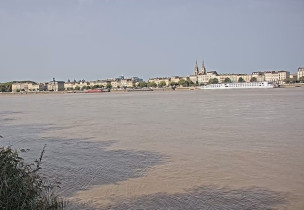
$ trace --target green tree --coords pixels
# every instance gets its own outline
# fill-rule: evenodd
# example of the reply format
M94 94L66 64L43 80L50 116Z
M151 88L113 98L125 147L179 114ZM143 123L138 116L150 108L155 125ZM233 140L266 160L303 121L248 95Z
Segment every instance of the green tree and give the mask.
M86 87L88 86L82 86L81 89L82 91L88 88Z
M77 86L76 85L75 90L80 90L80 88L81 87Z
M195 85L193 81L189 79L187 80L189 85L190 86L194 86Z
M93 89L100 88L100 85L95 85L91 88Z
M136 81L132 81L132 85L134 89L136 86Z
M142 81L138 83L137 86L137 87L142 88L147 87L148 84L146 83L148 82Z
M291 78L287 78L283 80L285 81L284 82L288 84L290 83L294 83L297 81L295 79Z
M180 79L178 83L180 86L184 87L188 87L189 85L189 81L188 81L184 79Z
M224 83L232 83L231 79L228 77L226 77L224 81Z
M304 76L303 76L299 78L300 83L301 82L304 82Z
M166 82L164 81L160 81L160 83L158 85L159 88L162 88L166 86Z
M217 78L212 78L214 79L209 79L208 83L211 84L218 84L219 82Z
M246 82L245 81L241 76L238 80L239 84L240 83Z
M176 82L170 82L169 86L170 85L172 87L174 87L178 85L178 83Z
M4 85L1 85L0 88L0 92L6 92L6 89Z
M106 86L107 89L111 89L112 87L112 86L109 82Z
M157 85L154 81L152 82L148 82L147 86L149 87L153 87L153 88L157 87Z
M252 77L250 80L250 82L257 82L257 78L256 77Z

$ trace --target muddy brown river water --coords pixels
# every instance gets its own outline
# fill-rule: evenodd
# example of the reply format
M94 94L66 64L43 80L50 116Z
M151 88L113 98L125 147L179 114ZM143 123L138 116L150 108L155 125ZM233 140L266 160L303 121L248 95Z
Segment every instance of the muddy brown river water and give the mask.
M289 89L177 91L161 92L112 93L93 94L11 95L0 96L0 132L5 138L0 140L1 145L12 145L16 148L27 148L31 150L24 155L26 159L33 160L38 157L44 144L48 144L42 165L44 172L61 181L60 193L70 200L70 209L286 209L304 209L304 88L291 88Z

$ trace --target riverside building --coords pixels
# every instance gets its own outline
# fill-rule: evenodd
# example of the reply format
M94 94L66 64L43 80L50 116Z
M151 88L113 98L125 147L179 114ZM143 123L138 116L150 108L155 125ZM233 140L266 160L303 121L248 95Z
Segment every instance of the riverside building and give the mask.
M60 91L64 91L64 86L65 82L63 81L56 81L54 77L52 82L51 80L51 82L47 83L47 90L50 91L57 91L55 92Z
M23 91L27 92L44 91L45 89L45 85L41 83L29 82L22 82L20 83L16 82L18 83L13 83L12 86L12 92L18 92Z
M302 77L304 77L304 67L299 67L298 70L297 74L297 78L298 80Z
M291 78L290 77L290 72L284 70L278 71L274 71L254 72L251 74L219 74L215 71L211 71L207 72L205 67L204 60L203 60L201 69L199 72L197 61L195 62L194 73L194 74L189 76L189 78L193 83L201 85L203 84L207 84L211 79L217 79L219 83L224 83L225 81L236 82L249 82L253 81L262 82L264 81L277 83L279 84L283 84L285 79ZM304 75L304 68L299 68L298 73L299 75L299 72Z

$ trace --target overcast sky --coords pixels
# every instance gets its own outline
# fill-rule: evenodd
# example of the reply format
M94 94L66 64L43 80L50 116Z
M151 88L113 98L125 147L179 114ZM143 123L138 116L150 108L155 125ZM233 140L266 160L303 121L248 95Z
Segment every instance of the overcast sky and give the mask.
M122 75L127 77L136 76L146 79L153 77L180 75L184 76L192 74L196 58L200 66L204 57L207 71L215 70L219 73L249 73L260 70L286 70L296 73L298 66L304 66L304 0L298 0L122 0L0 0L0 82L29 79L36 81L50 81L54 76L57 80L78 79L94 80L116 77Z

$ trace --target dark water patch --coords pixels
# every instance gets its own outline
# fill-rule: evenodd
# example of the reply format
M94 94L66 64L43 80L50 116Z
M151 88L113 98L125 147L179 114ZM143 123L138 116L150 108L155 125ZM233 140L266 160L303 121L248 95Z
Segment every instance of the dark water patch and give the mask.
M25 112L15 111L0 111L0 116L8 115L13 114L21 114Z
M48 170L44 170L47 174L52 174L59 178L63 186L62 193L68 196L76 191L89 189L90 186L97 185L111 184L131 178L143 176L148 168L161 163L162 157L158 154L150 152L144 151L120 150L107 150L107 146L111 143L110 141L97 143L75 140L73 139L54 142L51 144L49 143L53 140L49 139L48 147L43 165ZM65 143L69 141L69 145Z
M281 194L264 188L233 189L210 187L200 187L195 189L187 191L184 193L169 194L163 193L159 193L151 195L142 196L134 199L127 199L106 208L107 209L123 210L127 209L132 210L138 209L153 210L203 210L217 210L221 209L238 210L246 210L244 209L253 210L271 210L276 209L278 205L282 205L286 202Z
M12 121L16 119L17 118L4 117L0 119L2 120L1 121L5 122L10 121Z
M17 114L22 114L22 112L12 111L0 111L0 125L2 125L11 121L13 121L17 119L17 118L13 116Z
M144 176L148 168L162 163L165 157L157 153L145 151L123 150L108 150L108 147L112 145L116 141L107 141L91 142L90 139L67 139L55 137L49 138L40 138L38 134L49 127L47 126L37 125L33 126L29 125L16 126L6 125L4 127L6 138L0 140L0 145L6 146L11 145L15 148L22 148L31 150L21 155L30 163L38 159L44 145L47 145L43 160L41 165L43 174L56 179L61 183L61 187L60 192L65 196L70 196L75 192L88 189L92 186L97 185L113 184L120 181L124 181L133 178Z

